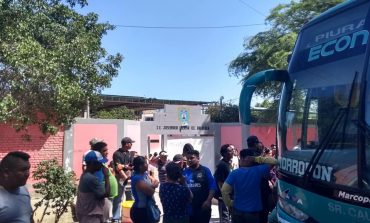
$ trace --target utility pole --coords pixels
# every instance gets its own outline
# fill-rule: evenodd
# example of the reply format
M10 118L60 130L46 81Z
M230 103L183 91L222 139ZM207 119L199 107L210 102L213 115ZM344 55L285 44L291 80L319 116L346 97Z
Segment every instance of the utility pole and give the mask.
M85 118L89 119L90 117L90 103L89 98L87 98L86 103L86 108L85 112L84 117Z
M219 116L221 122L222 110L222 102L224 98L222 95L220 98L220 107Z

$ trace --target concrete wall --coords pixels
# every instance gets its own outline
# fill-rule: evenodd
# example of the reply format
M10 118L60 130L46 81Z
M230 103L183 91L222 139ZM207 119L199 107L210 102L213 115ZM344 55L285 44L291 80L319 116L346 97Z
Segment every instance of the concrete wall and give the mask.
M0 157L4 156L8 151L21 150L30 153L32 157L31 162L33 167L42 160L50 159L56 157L60 163L62 163L67 170L74 170L78 179L81 173L82 159L83 154L90 149L89 142L93 137L103 139L108 145L109 154L110 159L116 149L120 147L120 140L127 135L136 141L133 145L132 150L138 151L139 154L146 155L148 147L148 136L153 140L159 140L151 143L151 153L161 151L162 147L169 152L170 157L175 154L182 152L182 147L186 142L193 143L195 148L201 151L202 162L207 163L212 170L220 158L219 149L223 143L233 143L239 150L246 147L244 136L248 135L248 127L237 123L209 123L204 125L210 128L207 130L188 130L178 131L165 130L159 131L157 128L158 123L123 120L83 119L77 119L75 123L70 128L65 130L65 133L61 131L56 136L43 136L38 130L37 126L30 127L28 131L31 136L32 140L29 142L22 140L22 133L17 133L7 125L0 125ZM172 141L168 143L167 133ZM174 145L179 145L175 148L168 148ZM163 138L160 134L166 134ZM208 159L210 155L213 159ZM176 143L173 139L177 139Z
M44 135L39 131L38 126L31 126L27 128L27 132L30 136L30 141L26 140L24 136L25 132L17 132L8 125L4 124L0 125L0 159L5 156L8 152L18 150L25 151L31 155L32 172L40 161L56 158L68 170L75 170L78 179L81 173L82 155L90 148L89 143L90 139L95 137L103 139L108 145L110 159L115 150L120 147L120 140L127 135L136 141L133 145L132 149L143 155L147 155L148 147L148 136L153 140L159 141L150 143L151 153L160 151L163 148L169 152L169 159L174 154L182 152L182 146L188 142L193 143L196 148L200 150L205 163L213 170L220 158L219 149L223 144L228 143L234 144L238 150L247 148L246 139L249 135L256 135L268 148L271 144L275 144L276 134L276 127L272 124L254 124L247 126L237 123L201 123L202 126L209 128L205 130L193 130L190 128L187 130L170 130L156 129L160 126L172 125L168 122L161 123L120 120L86 119L77 119L75 124L70 128L64 131L60 130L56 135ZM299 126L294 126L288 130L287 137L288 148L292 148L295 144L301 133ZM308 129L308 140L313 140L317 139L317 131L313 126ZM198 126L194 123L189 126Z
M215 158L216 164L221 158L220 151L220 147L224 144L232 144L234 145L236 149L240 151L241 149L246 148L246 137L249 136L249 127L243 124L239 123L212 123L215 133L215 144L214 142L215 148Z
M141 147L140 136L140 122L129 120L105 119L76 119L76 122L66 132L64 151L64 167L68 170L74 170L78 179L82 172L82 155L90 149L89 141L93 138L97 138L101 139L108 144L109 157L110 161L114 152L121 146L120 142L122 138L127 136L132 138L135 142L132 147L132 150L140 152Z

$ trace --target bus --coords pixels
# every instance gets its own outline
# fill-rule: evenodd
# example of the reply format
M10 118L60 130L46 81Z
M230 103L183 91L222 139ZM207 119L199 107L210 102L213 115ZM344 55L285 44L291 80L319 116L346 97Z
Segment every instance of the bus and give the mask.
M370 20L370 1L347 1L332 8L318 16L306 24L300 31L293 51L289 60L288 70L270 70L262 71L250 76L244 83L241 93L239 105L241 122L250 125L251 117L250 103L254 91L257 86L270 81L277 81L282 83L282 88L277 117L277 124L276 128L278 151L277 156L279 163L277 172L278 180L277 184L278 194L277 211L278 221L283 223L314 222L335 223L370 222L370 82L370 68L369 64L370 50L369 42Z

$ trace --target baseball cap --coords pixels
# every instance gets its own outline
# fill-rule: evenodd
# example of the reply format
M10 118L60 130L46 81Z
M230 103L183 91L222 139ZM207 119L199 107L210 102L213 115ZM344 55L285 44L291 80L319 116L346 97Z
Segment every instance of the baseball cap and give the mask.
M102 156L100 152L91 150L92 151L90 151L85 155L84 160L86 162L95 162L106 163L108 160Z
M167 156L167 152L166 151L162 151L158 154L161 156Z
M247 139L247 143L250 144L256 144L260 142L257 136L251 135L253 136L249 136Z
M90 145L92 146L98 142L102 142L104 140L97 138L92 138L89 142Z
M136 142L129 137L124 137L123 139L122 137L121 144L131 143L132 143Z
M173 162L178 163L182 161L183 160L183 156L180 154L176 154L173 158Z

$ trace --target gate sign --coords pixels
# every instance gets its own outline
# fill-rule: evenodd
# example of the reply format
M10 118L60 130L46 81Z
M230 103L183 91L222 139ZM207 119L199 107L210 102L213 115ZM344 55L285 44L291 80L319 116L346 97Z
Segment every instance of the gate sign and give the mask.
M141 122L141 129L151 134L209 134L214 132L210 128L210 118L209 114L203 114L203 107L198 105L194 106L174 105L165 105L164 109L156 111L153 115L153 121L145 121Z
M181 124L181 126L188 126L189 124L189 111L185 108L181 108L179 109L178 118Z

